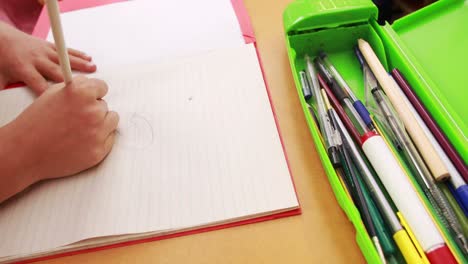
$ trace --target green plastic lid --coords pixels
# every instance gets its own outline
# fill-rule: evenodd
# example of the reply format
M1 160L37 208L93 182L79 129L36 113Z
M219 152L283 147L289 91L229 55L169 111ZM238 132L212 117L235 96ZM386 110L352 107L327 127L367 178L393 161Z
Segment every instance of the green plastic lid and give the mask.
M399 42L411 55L409 61L419 73L418 77L426 89L421 89L416 92L465 161L468 161L468 127L467 123L468 119L468 1L462 0L443 0L435 3L395 22L392 27L399 37Z
M323 0L319 1L303 0L298 0L289 4L283 15L283 22L285 30L288 35L303 31L312 30L342 26L363 22L367 22L371 19L377 19L378 8L369 0Z

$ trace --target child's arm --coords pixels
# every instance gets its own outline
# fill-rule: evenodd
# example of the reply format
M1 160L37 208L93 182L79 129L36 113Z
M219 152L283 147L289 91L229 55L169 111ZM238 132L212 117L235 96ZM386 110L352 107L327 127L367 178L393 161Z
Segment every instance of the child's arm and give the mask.
M0 129L0 203L36 182L46 179L72 175L95 165L101 161L108 154L112 147L119 118L118 113L108 110L106 102L102 98L107 92L108 86L102 81L79 76L74 78L72 83L65 88L63 83L50 87L14 120Z
M36 93L41 94L48 86L47 79L57 82L62 82L63 78L58 61L58 56L55 49L55 45L46 41L28 35L0 21L0 90L4 88L8 83L23 82L35 91ZM91 57L82 52L71 49L69 49L70 61L73 69L84 72L94 72L97 66L91 61Z

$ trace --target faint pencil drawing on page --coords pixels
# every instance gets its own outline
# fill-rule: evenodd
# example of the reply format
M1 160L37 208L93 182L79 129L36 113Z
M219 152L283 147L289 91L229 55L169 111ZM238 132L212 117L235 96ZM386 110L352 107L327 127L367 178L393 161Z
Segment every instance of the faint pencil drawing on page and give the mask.
M117 132L117 140L116 144L120 146L125 148L138 149L144 149L148 147L153 143L154 139L154 133L153 128L150 122L150 115L144 113L130 112L120 113L120 121L119 126Z

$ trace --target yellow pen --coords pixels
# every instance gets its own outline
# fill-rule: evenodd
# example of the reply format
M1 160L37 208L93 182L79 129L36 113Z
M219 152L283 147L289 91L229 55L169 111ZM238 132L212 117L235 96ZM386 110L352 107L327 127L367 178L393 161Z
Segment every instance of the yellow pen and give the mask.
M398 233L403 232L397 236L395 232L394 238L397 244L401 243L401 247L399 246L401 251L408 263L419 263L430 264L430 263L425 254L419 243L415 238L413 234L401 213L397 212L397 216L398 216L402 225L405 229L400 231ZM417 251L413 250L416 248ZM407 254L408 256L404 255Z

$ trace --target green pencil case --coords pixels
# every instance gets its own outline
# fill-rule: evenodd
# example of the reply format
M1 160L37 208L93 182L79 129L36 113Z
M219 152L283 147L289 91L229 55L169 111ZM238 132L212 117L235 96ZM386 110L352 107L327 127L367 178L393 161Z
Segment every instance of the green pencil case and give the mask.
M364 102L364 83L362 71L353 51L358 39L362 38L369 42L382 63L388 71L398 67L416 93L464 161L468 164L468 128L467 124L468 108L464 102L468 96L468 89L462 87L468 83L468 76L465 72L464 64L468 59L468 6L464 0L442 0L396 21L392 24L381 25L377 23L378 10L370 0L350 0L346 1L332 0L296 0L286 8L283 18L287 50L298 95L312 136L329 180L338 202L356 229L356 240L366 260L370 263L380 263L380 259L362 222L359 212L347 194L328 157L326 149L321 140L320 131L308 109L302 89L299 72L305 69L304 54L314 57L322 50L326 52L335 66L359 99ZM424 197L409 169L405 167L413 183L432 214L458 261L468 264L468 260L459 249L435 213L434 209Z

